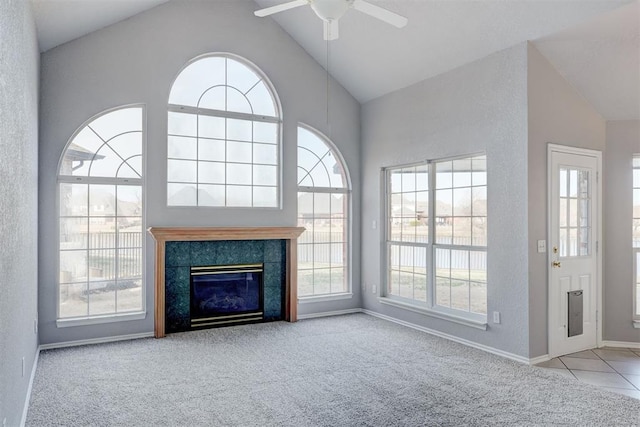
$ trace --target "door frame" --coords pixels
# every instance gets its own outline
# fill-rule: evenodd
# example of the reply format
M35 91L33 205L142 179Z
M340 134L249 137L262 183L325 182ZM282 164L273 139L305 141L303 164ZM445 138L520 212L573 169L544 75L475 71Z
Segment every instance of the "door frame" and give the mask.
M602 280L603 258L603 250L602 227L603 221L602 212L603 208L602 179L602 151L548 143L547 150L547 240L548 244L547 257L547 326L548 356L551 358L559 356L556 352L552 341L550 328L553 323L551 305L553 294L550 289L551 285L551 270L550 266L553 261L553 253L551 249L551 239L552 235L551 224L551 179L552 175L551 158L553 152L586 156L595 158L597 163L596 180L596 187L598 194L597 206L595 206L597 214L597 221L593 226L596 230L595 234L596 238L596 290L595 294L597 299L596 306L596 347L603 347L602 329L602 312L603 290Z

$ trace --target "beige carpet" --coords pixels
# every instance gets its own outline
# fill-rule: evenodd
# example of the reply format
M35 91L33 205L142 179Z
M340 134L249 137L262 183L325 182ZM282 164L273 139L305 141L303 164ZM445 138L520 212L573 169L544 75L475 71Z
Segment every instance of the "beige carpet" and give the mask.
M28 426L389 426L533 425L618 426L640 425L640 401L605 391L563 376L523 365L455 343L363 314L301 321L295 324L281 322L232 327L171 335L162 340L148 339L45 351L40 356L27 421Z

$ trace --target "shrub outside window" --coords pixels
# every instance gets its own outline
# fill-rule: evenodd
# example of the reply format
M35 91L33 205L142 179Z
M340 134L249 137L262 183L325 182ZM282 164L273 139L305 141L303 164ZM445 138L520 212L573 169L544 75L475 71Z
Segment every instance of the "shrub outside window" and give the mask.
M244 59L228 54L213 54L195 59L182 70L173 84L169 98L168 121L167 202L169 206L260 207L280 207L280 131L281 119L279 104L272 86L257 68Z
M142 185L143 107L125 107L107 112L93 119L77 131L68 144L60 161L58 177L59 207L59 244L58 319L93 318L140 312L144 310L143 263L143 189Z

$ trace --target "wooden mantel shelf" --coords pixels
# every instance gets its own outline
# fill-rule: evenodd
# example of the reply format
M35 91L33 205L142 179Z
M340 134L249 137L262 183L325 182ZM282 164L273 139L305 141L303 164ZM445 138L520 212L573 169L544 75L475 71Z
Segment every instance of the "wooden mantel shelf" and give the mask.
M297 321L297 275L292 273L297 271L297 238L306 230L302 227L150 227L148 231L156 241L155 274L155 305L154 309L155 327L155 338L161 338L165 336L165 243L169 241L204 241L237 240L262 240L277 239L286 240L286 289L285 320L292 322Z
M147 230L153 236L156 241L200 241L223 240L255 240L278 239L297 239L305 229L302 227L247 227L226 228L210 227L151 227Z

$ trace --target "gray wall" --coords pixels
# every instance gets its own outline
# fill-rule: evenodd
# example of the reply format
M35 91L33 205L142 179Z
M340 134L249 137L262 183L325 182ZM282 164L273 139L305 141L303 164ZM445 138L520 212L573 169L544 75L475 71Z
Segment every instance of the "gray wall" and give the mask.
M57 234L55 209L56 173L59 158L70 136L88 118L108 108L131 103L145 103L147 110L146 174L146 226L295 226L297 206L296 134L298 122L303 122L330 136L346 160L353 182L353 242L359 242L360 218L359 123L360 107L357 101L335 82L331 83L331 130L326 122L326 76L324 70L271 19L257 18L252 13L258 6L252 1L176 0L46 52L42 56L40 168L40 315L42 344L153 331L153 239L147 238L146 264L147 314L146 320L67 328L56 328L56 266ZM185 63L194 57L209 52L230 52L245 57L257 65L274 84L283 108L283 210L269 210L196 208L167 208L166 203L166 110L169 91L173 80ZM300 314L360 307L360 296L357 291L352 299L328 303L306 304L300 306ZM359 244L354 244L353 263L359 265ZM354 288L359 289L359 269L355 267L353 275Z
M38 344L37 336L34 330L34 322L37 318L37 271L35 267L37 254L37 187L38 165L37 145L38 131L38 69L39 53L34 25L28 3L22 0L1 0L0 5L0 234L2 241L0 248L0 425L6 418L7 426L19 425ZM25 361L25 373L22 377L22 361L23 357Z
M537 254L537 240L547 240L547 144L551 143L598 150L604 150L605 140L605 121L568 83L531 43L528 50L528 114L529 118L528 179L529 225L528 229L529 283L530 358L547 354L548 295L547 290L548 266L546 253Z
M362 277L367 289L363 292L363 306L367 309L521 356L528 356L529 338L527 200L527 46L523 43L454 70L369 102L362 107L362 169L363 173L362 206ZM384 239L382 228L372 229L372 220L382 226L384 201L382 197L381 168L415 162L422 159L434 159L486 151L488 166L488 312L499 311L502 315L502 324L490 324L487 332L390 306L380 304L372 290L374 285L379 288L384 282L380 266L386 262L381 257Z
M632 217L632 199L631 195L632 179L631 161L633 154L640 154L640 121L619 121L607 122L606 133L606 149L604 157L604 204L605 208L604 237L604 326L604 340L640 343L640 329L634 329L632 325L633 271L631 241Z

